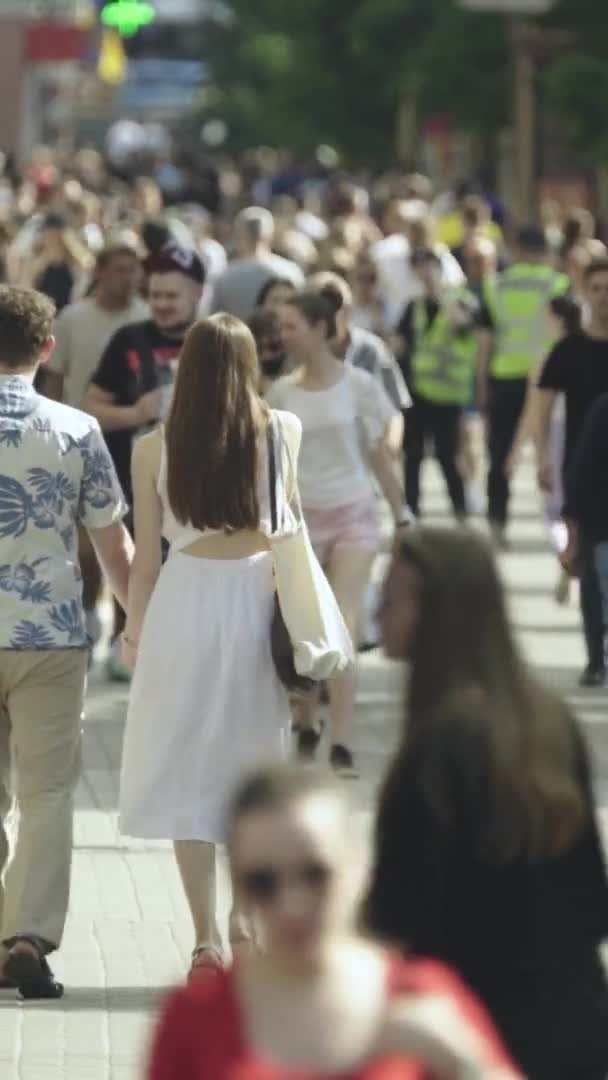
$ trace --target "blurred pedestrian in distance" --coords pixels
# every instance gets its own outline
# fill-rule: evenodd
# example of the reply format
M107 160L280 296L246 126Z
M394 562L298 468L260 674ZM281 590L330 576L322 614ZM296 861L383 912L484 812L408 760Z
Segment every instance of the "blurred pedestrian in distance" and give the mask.
M70 305L60 314L55 327L56 347L45 370L47 378L45 391L49 396L78 408L82 407L90 379L96 371L106 345L115 332L128 323L139 321L148 314L147 305L137 296L143 272L136 251L129 245L118 244L107 247L97 256L91 293L88 297Z
M553 549L558 557L562 555L567 543L567 527L563 519L564 490L562 477L564 465L566 415L563 395L551 418L550 451L553 474L551 484L543 494L545 523L549 540ZM505 466L507 475L511 476L517 465L526 442L534 437L537 419L536 408L538 401L537 385L543 370L546 357L530 372L528 392L524 412ZM582 314L580 305L570 294L553 297L548 306L549 337L553 344L580 333ZM561 603L566 603L569 593L569 582L567 574L561 572L556 587L556 599Z
M498 255L496 247L493 241L482 235L476 235L469 239L463 247L462 254L462 264L467 280L468 287L482 300L485 293L486 286L498 269Z
M410 260L423 290L423 297L410 302L398 327L404 346L402 365L412 397L412 407L407 416L405 444L405 481L406 497L413 513L418 515L420 504L420 471L430 440L444 477L455 516L462 521L468 513L461 457L462 432L465 408L470 404L475 385L476 368L481 345L482 321L479 302L466 288L450 289L444 283L440 257L434 249L426 247L414 252Z
M546 356L551 345L547 322L547 306L554 296L565 293L569 286L568 277L553 268L544 231L540 226L530 225L521 227L518 234L516 259L510 267L488 282L484 295L488 320L488 331L483 344L483 353L479 367L479 397L482 410L487 411L489 464L487 485L488 499L488 518L495 546L503 549L508 546L507 528L509 515L510 483L508 472L505 467L525 406L530 376Z
M516 1074L481 1008L462 984L439 965L399 957L355 935L352 925L353 862L356 856L348 831L348 812L344 800L324 773L294 767L257 772L244 779L231 804L227 829L230 866L234 894L257 923L264 948L243 955L236 966L176 992L166 1002L155 1036L147 1073L148 1080L227 1080L236 1076L261 1080L322 1080L339 1076L348 1080L419 1080L432 1074L451 1080L471 1075L484 1080L515 1080Z
M388 337L389 329L386 317L386 306L379 285L379 275L375 264L368 254L362 254L358 259L348 278L353 294L353 324L363 329L374 333L383 338Z
M165 247L170 244L173 238L171 230L167 219L161 216L157 218L152 217L144 219L141 225L141 238L145 247L148 256L157 255Z
M601 597L605 656L608 650L608 517L606 501L603 496L608 480L608 393L600 396L592 407L584 424L579 443L566 478L566 491L565 502L562 508L567 536L561 555L562 565L567 576L578 576L581 570L582 553L591 552Z
M275 380L285 373L287 358L282 338L279 311L273 308L258 307L254 311L248 324L256 343L260 368L262 396L265 396Z
M286 278L299 288L304 284L304 275L301 269L293 262L275 254L272 249L274 234L274 223L272 215L268 210L258 207L250 207L238 213L234 226L235 257L217 281L214 290L213 307L214 311L225 311L245 320L249 318L255 307L261 289L268 279L275 277Z
M427 206L422 201L393 201L387 209L385 217L386 236L371 248L371 255L378 269L380 286L387 302L387 316L391 327L395 327L411 301L422 296L422 288L411 262L412 252L422 246L432 246L433 223ZM446 284L456 287L465 283L464 275L457 261L447 248L443 247L436 252L441 263L442 275Z
M279 680L271 657L270 636L274 603L273 560L268 541L271 524L267 448L270 422L277 429L276 452L277 474L286 479L277 497L277 521L285 520L286 504L296 500L300 424L294 416L270 413L258 394L259 369L254 339L245 325L231 315L221 314L195 324L184 341L168 423L137 442L133 459L134 514L137 549L131 580L122 655L134 674L127 717L120 798L120 827L126 835L172 840L196 935L192 967L194 974L223 965L216 896L216 847L225 841L224 811L243 771L264 760L280 759L288 753L290 712L287 693ZM237 903L230 918L230 940L234 949L251 945L253 930ZM161 567L161 536L169 545L168 559ZM252 694L255 698L255 723L251 713Z
M596 400L608 391L608 257L592 261L585 271L584 290L583 324L581 329L557 342L549 354L540 375L536 397L534 425L539 486L544 493L551 493L555 480L554 461L552 453L551 434L560 394L565 400L565 429L562 477L565 481L578 446L587 417ZM606 671L601 597L592 545L584 543L582 535L578 563L580 586L580 600L587 656L587 663L580 680L582 686L604 686Z
M598 949L608 934L608 889L584 739L568 706L534 676L521 659L509 623L503 591L488 545L471 533L415 527L401 540L385 585L381 622L387 656L410 663L410 676L402 741L384 784L377 818L374 863L365 911L369 929L414 955L429 955L453 966L486 1004L522 1072L532 1080L602 1080L608 1072L608 987Z
M45 395L57 401L63 401L76 408L83 408L90 380L96 372L105 349L113 335L124 326L145 319L148 313L147 306L137 293L143 271L137 255L131 246L118 244L106 248L97 256L92 293L88 297L70 305L61 312L55 324L56 347L45 368L43 383ZM101 623L97 612L102 586L102 575L98 560L85 530L79 530L79 559L83 580L83 602L89 638L94 647L101 636Z
M257 297L256 308L263 308L264 310L277 311L296 293L296 288L288 278L270 278L262 287Z
M33 240L33 244L30 257L22 260L17 280L18 284L35 288L51 298L59 312L68 305L73 297L74 291L84 276L91 268L93 261L92 256L68 227L65 218L58 214L50 213L43 218Z
M502 234L500 228L492 222L489 204L480 196L469 196L464 202L462 208L462 234L459 243L451 248L452 252L459 262L466 274L467 270L467 257L470 251L475 249L475 245L484 240L493 248L496 259L498 249L502 244Z
M131 502L131 460L133 445L138 436L154 427L168 415L181 349L187 332L197 316L205 280L204 266L196 252L170 245L149 256L145 263L150 317L123 325L109 339L87 389L84 403L86 410L98 419L124 490ZM116 607L112 652L108 666L109 677L118 681L126 681L127 676L119 656L119 636L123 626L122 612Z
M157 218L162 214L164 205L161 188L157 181L150 176L138 176L135 181L132 192L132 205L136 212L144 218Z

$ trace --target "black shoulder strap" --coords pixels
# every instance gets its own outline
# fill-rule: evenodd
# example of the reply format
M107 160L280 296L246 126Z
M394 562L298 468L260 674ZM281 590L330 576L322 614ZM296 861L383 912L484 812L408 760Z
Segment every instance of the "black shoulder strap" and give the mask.
M271 518L271 530L273 534L277 532L278 526L277 503L277 495L276 491L277 481L277 477L274 434L272 418L270 418L267 429L268 474L269 482L269 494Z
M152 347L147 331L148 323L142 322L132 325L132 338L141 363L139 378L140 391L142 395L158 388L158 374Z

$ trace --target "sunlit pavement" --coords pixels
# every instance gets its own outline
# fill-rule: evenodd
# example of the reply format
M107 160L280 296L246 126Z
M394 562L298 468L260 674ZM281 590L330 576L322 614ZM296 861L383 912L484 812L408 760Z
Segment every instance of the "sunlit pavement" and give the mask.
M63 1001L49 1005L19 1005L12 994L0 994L0 1080L132 1080L139 1077L152 1014L166 987L185 977L192 943L188 916L168 843L127 842L118 835L116 821L119 764L127 695L124 688L109 686L97 672L92 679L84 726L84 775L78 791L72 900L66 939L55 966L67 989ZM576 596L567 607L558 607L552 597L558 571L546 543L530 466L526 465L517 479L511 551L501 558L501 567L508 586L512 615L527 656L554 685L566 691L583 721L592 746L599 802L608 804L608 729L605 722L608 699L603 692L578 691L576 683L583 661ZM353 800L353 834L358 878L364 873L373 798L399 731L404 673L374 652L361 658L355 748L362 775L360 782L345 782ZM424 510L431 521L447 521L444 491L432 465L424 475L429 491ZM224 912L228 903L228 887L223 878L220 890Z

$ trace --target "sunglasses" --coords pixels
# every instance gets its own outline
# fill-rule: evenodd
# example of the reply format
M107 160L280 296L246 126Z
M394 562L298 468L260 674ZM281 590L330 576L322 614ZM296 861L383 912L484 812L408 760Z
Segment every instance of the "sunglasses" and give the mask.
M312 861L303 863L298 867L288 870L271 865L252 867L237 873L236 877L240 891L253 903L266 904L275 900L286 884L296 884L312 892L321 893L326 889L332 876L332 871L328 866L319 862Z

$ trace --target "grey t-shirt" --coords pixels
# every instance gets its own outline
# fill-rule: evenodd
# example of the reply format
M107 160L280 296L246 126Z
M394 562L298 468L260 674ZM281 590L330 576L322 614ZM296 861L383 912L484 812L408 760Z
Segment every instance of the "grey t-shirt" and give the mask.
M402 374L396 359L384 342L376 335L359 327L353 326L349 330L350 339L345 358L346 362L369 372L376 380L381 382L394 407L401 410L411 407L411 399Z
M98 366L107 344L117 331L126 325L146 319L148 312L147 304L139 298L135 298L129 306L118 311L109 311L99 306L92 296L65 308L57 318L55 327L56 347L48 363L49 370L64 377L64 402L76 408L81 408L88 385Z
M273 277L284 278L292 282L296 288L302 288L305 280L302 270L293 262L275 254L235 259L215 282L212 308L214 312L225 311L247 321L255 308L258 296L264 285Z

